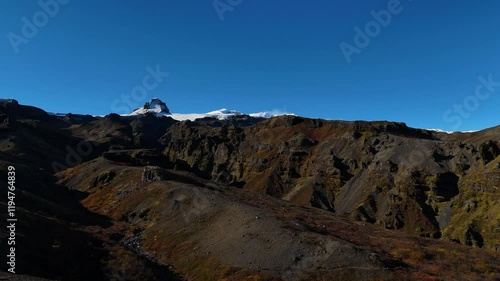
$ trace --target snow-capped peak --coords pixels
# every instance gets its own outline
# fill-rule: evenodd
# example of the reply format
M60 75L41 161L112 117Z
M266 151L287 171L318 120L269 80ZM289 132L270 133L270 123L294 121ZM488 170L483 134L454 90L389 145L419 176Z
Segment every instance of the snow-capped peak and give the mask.
M130 116L139 115L143 114L150 113L154 114L158 116L164 116L171 115L170 111L166 104L158 98L153 98L150 102L146 102L144 106L135 110L131 113L129 114Z

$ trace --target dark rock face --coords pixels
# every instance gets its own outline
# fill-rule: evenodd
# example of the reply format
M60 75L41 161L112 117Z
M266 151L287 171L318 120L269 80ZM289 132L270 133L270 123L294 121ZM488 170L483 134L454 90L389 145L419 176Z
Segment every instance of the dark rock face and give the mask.
M11 121L9 115L5 114L1 114L3 115L0 115L0 129L8 129L10 126L11 125Z
M150 101L146 102L143 108L148 110L149 109L153 109L159 107L161 111L159 112L163 113L170 114L170 111L166 104L159 99L157 98L155 98Z
M136 146L140 147L149 148L153 148L158 147L158 140L166 131L171 125L179 122L169 117L163 117L159 118L151 114L147 114L138 117L129 124L132 129L132 135Z
M497 158L500 154L500 150L498 146L498 143L493 141L488 141L488 142L481 144L479 149L481 158L482 158L485 165Z
M91 122L95 120L96 120L96 118L90 115L73 114L69 113L63 118L66 120L66 121L72 124L83 124Z
M469 246L479 247L479 248L483 247L484 241L484 240L480 232L479 232L474 222L467 227L467 230L465 234L465 244Z
M436 200L443 201L450 201L451 199L459 194L459 188L458 186L459 178L456 174L449 172L437 175L436 185L434 189L434 195L436 196Z
M15 100L0 101L0 110L2 111L10 117L12 122L18 119L29 119L42 120L46 121L50 119L49 114L41 109L35 107L29 106L21 105Z

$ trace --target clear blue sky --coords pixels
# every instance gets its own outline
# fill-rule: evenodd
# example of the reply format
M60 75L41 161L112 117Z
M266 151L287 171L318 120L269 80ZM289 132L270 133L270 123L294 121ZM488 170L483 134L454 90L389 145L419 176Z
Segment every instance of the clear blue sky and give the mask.
M146 93L146 98L132 102L140 107L146 100L157 96L166 102L173 112L185 113L209 111L224 107L248 113L276 109L285 110L302 116L349 120L386 120L406 122L408 126L452 130L473 130L499 125L500 87L484 98L489 91L483 86L480 100L474 96L481 75L500 82L500 0L458 1L401 0L399 14L392 14L391 21L348 63L339 46L342 41L354 45L355 26L363 29L373 18L369 11L388 9L389 0L344 0L290 1L246 0L224 13L221 20L211 0L107 0L72 0L59 7L59 11L26 42L17 44L17 55L8 36L10 31L22 37L23 16L33 23L33 16L42 9L36 1L0 1L0 74L1 96L17 98L21 103L40 107L48 111L99 114L108 114L124 94L130 94L133 88L140 85L147 74L146 67L160 65L161 71L171 73L158 87ZM453 106L467 104L460 114Z

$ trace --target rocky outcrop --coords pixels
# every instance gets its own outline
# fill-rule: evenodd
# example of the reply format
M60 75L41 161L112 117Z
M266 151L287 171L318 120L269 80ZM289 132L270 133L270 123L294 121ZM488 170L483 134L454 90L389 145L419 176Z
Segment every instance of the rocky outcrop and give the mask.
M160 181L168 179L168 175L165 170L159 167L153 166L146 166L143 171L142 178L142 182L149 182Z

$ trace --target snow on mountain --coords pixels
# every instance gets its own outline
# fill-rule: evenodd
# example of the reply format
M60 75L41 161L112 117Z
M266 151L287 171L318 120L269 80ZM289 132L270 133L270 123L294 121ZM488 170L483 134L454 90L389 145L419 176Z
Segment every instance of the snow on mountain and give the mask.
M286 115L290 115L297 116L295 115L296 114L283 112L279 110L271 110L273 111L269 111L261 112L248 114L252 117L263 118L269 118L277 116Z
M212 115L216 116L223 115L240 115L242 114L238 111L234 110L229 110L225 108L223 108L221 109L206 113L208 115Z
M437 132L441 133L452 134L455 132L453 131L447 131L439 129L425 129L425 130Z
M477 132L477 130L465 131L447 131L439 129L427 129L425 130L432 131L442 133L450 134L457 133L472 133Z
M231 118L232 116L243 115L243 113L235 110L231 110L224 108L206 113L190 113L186 114L178 113L171 113L166 104L158 98L155 98L150 101L146 102L144 106L133 111L132 113L123 116L135 116L143 114L150 113L154 114L159 117L167 116L180 121L189 120L194 121L192 120L209 117L216 118L220 120L225 120ZM248 114L252 117L269 118L274 116L285 115L295 115L278 111L274 110L276 111L254 113Z
M133 112L127 115L132 116L139 115L143 114L150 113L154 114L158 116L169 116L171 115L170 111L165 103L163 102L158 98L153 98L150 102L146 102L144 106L133 111Z
M18 101L12 98L0 98L0 102L5 103L11 103L18 104Z

